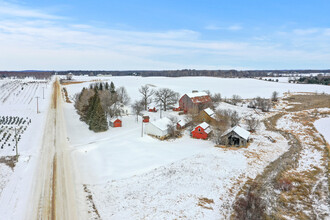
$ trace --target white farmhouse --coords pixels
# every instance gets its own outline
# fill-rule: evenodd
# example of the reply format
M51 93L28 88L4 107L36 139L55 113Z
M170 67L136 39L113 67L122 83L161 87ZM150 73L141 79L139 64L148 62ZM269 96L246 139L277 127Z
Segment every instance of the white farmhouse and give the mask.
M172 124L171 123L171 121L169 118L165 117L164 118L151 122L147 124L146 123L145 130L146 134L153 135L160 138L165 136L168 135L168 125Z

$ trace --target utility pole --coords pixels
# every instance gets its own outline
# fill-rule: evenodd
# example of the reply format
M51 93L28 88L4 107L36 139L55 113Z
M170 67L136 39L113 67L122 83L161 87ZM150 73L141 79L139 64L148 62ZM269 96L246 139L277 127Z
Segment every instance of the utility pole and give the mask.
M44 87L42 87L43 91L43 100L44 98Z
M141 133L141 137L143 137L143 120L141 120L142 122L142 128Z
M39 112L38 102L39 96L36 97L37 101L37 115Z
M18 163L18 145L17 134L17 130L15 126L15 141L16 155L16 160Z

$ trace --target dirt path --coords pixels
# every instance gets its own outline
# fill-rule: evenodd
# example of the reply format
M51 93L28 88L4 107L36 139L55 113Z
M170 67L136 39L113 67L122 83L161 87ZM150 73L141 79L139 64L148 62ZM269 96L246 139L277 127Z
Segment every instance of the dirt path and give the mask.
M53 93L52 102L47 116L47 120L43 140L43 145L40 154L38 168L35 178L33 197L31 200L31 208L28 217L30 219L53 219L51 220L59 219L63 220L68 219L73 220L78 219L76 193L73 171L68 147L64 117L63 113L60 86L58 80L56 80L53 86Z

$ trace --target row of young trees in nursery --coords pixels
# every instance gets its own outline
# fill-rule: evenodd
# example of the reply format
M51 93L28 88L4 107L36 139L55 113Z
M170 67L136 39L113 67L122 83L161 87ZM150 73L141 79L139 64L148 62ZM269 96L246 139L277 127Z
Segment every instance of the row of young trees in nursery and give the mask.
M130 99L124 87L120 87L116 89L112 81L109 85L109 83L99 82L101 83L97 83L91 84L89 88L83 88L81 92L75 95L74 100L75 104L74 105L77 111L80 116L80 120L84 121L89 125L89 129L97 132L106 131L108 128L108 118L116 117L120 116L124 113L123 109L125 105L129 103Z

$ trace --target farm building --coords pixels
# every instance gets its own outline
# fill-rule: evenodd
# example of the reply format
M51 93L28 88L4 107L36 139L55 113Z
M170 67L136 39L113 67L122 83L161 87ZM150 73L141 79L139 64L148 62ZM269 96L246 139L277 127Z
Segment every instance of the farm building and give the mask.
M66 77L67 80L72 80L73 76L73 74L71 72L67 74Z
M151 107L153 108L148 108L148 111L151 112L155 112L159 111L155 108L157 107Z
M222 139L223 137L225 143L229 145L240 146L246 146L247 143L250 135L250 132L237 125L237 126L227 130L222 136Z
M212 102L210 96L205 92L194 92L192 93L188 93L184 95L180 98L179 103L180 109L184 111L186 113L190 111L194 111L196 110L198 111L207 107L211 105Z
M144 123L148 123L150 119L150 117L148 116L143 116L143 121Z
M216 115L214 111L210 108L207 108L201 111L200 112L198 116L199 120L199 121L206 122L210 124L212 124L216 122Z
M164 137L168 135L168 125L172 124L171 123L171 121L169 118L165 117L164 118L151 122L147 124L146 123L145 130L146 134L153 135L160 138Z
M181 111L181 110L180 106L175 106L174 108L173 106L173 111Z
M114 118L110 120L110 126L113 127L122 127L122 121L121 120L117 118Z
M182 129L186 127L188 123L184 120L179 120L177 123L177 127L176 125L177 129L181 130L179 129Z
M191 134L193 138L202 139L207 139L212 131L209 124L205 122L204 122L200 124L195 127L191 133Z

